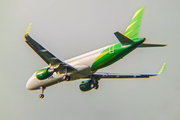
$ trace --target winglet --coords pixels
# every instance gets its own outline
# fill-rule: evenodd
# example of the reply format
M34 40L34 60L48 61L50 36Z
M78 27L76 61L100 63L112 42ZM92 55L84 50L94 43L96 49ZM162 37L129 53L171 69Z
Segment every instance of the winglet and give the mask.
M29 34L31 26L31 23L30 23L27 29L26 34L26 35Z
M164 63L161 68L158 74L159 75L163 73L166 66L166 63Z

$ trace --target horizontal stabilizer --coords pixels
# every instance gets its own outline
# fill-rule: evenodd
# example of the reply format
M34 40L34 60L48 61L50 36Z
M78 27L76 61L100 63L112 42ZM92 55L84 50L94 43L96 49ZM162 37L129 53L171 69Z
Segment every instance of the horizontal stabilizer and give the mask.
M145 43L143 44L142 44L138 47L163 47L168 45L165 44L151 44Z
M117 32L114 33L117 38L122 45L127 45L133 43L133 41L127 37L125 36L121 33L117 31Z

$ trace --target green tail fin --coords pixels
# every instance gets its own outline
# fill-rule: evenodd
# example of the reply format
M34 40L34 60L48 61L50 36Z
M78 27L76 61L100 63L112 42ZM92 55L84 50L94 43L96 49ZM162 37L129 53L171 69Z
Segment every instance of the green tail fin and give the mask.
M134 15L131 21L129 26L127 28L124 34L125 36L131 39L138 38L138 35L141 22L144 10L144 7L143 7L139 9L138 9L136 13Z

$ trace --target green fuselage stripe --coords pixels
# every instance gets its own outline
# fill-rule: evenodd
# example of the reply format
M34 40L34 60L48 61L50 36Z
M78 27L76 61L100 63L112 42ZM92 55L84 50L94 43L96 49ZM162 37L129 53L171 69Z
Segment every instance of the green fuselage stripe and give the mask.
M125 46L123 46L119 43L115 43L117 44L112 45L107 48L97 57L92 65L91 70L93 71L97 71L97 70L108 66L114 63L125 56L136 48L141 44L144 42L140 40L140 41L132 43L132 44Z

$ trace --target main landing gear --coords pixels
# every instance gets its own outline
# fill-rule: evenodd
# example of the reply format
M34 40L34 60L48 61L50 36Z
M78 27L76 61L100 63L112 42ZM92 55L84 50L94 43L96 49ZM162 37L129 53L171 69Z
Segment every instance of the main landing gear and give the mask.
M45 98L44 97L44 93L43 95L45 88L46 87L40 87L41 91L41 95L40 93L39 97L41 99Z
M66 75L63 76L63 80L71 81L70 80L70 76L66 74Z
M71 79L70 76L66 73L68 73L67 67L65 67L64 71L65 69L64 73L65 71L65 75L63 76L63 80L71 81L69 80Z
M99 82L97 81L101 78L96 78L92 76L91 79L92 80L91 87L92 88L98 89L99 87Z

